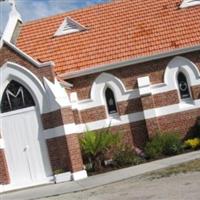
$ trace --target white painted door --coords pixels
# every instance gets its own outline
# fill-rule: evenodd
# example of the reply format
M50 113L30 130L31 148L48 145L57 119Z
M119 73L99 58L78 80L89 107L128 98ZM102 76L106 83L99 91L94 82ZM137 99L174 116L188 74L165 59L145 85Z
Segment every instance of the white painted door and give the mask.
M19 186L23 186L27 185L36 184L39 182L43 182L46 178L46 177L51 175L51 171L48 160L48 155L46 145L44 139L41 134L42 134L41 122L34 107L29 107L22 109L18 110L9 112L2 115L2 132L5 143L5 152L8 165L9 172L11 180L11 184Z

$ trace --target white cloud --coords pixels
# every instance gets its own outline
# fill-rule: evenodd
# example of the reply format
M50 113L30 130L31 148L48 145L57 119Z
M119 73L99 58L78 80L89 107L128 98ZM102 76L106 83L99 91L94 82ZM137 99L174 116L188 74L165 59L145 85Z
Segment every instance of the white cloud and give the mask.
M36 19L48 16L67 11L79 8L79 7L83 7L88 6L95 3L101 3L107 1L105 0L16 0L17 8L22 16L23 21L27 21ZM8 19L8 15L10 8L9 4L6 2L2 2L4 3L0 3L0 31L1 33Z

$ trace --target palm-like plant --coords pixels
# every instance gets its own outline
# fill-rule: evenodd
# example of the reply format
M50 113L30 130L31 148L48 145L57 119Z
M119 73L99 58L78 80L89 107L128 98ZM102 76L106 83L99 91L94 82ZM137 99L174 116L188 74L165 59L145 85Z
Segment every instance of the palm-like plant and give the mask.
M89 162L91 163L94 170L97 171L102 169L102 164L104 160L104 156L107 151L108 151L120 142L120 135L118 134L112 134L109 129L109 128L105 129L102 129L98 131L91 131L87 130L85 134L81 137L80 141L81 147L84 157L86 157Z

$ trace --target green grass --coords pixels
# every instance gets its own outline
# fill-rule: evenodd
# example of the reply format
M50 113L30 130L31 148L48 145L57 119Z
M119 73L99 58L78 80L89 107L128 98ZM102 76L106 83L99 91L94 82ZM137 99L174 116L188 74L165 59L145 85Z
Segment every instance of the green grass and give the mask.
M171 167L154 172L150 173L148 173L148 177L151 179L156 179L166 177L170 177L168 176L175 175L181 173L196 172L200 172L200 159L195 160L191 161L181 164Z

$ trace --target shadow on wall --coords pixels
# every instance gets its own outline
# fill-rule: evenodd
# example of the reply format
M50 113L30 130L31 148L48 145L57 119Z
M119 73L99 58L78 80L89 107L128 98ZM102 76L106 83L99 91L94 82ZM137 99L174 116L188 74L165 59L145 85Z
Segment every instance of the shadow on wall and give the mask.
M148 133L145 120L141 120L139 121L133 122L128 125L130 125L130 129L132 138L132 140L134 147L141 149L144 149L146 143L149 139ZM128 100L128 102L125 109L123 114L129 114L133 113L142 112L143 110L142 101L141 103L141 98L136 98L138 99L132 99ZM129 117L130 119L130 115L128 115ZM131 121L131 119L128 120ZM138 86L137 87L138 89Z
M200 137L200 116L196 118L196 122L195 123L189 130L183 139L186 140L191 138Z

